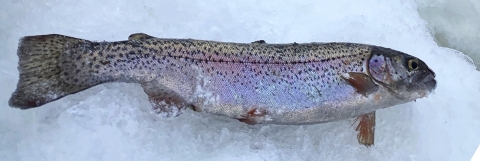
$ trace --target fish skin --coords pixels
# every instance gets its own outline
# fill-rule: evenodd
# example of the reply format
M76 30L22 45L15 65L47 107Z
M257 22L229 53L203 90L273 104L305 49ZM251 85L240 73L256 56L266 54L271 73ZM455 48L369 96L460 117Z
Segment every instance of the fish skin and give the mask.
M169 39L157 38L144 34L132 34L127 41L105 42L96 42L54 34L25 37L21 39L18 49L20 78L18 85L9 102L10 106L25 109L33 108L106 82L123 82L140 83L149 97L154 108L163 107L159 103L162 99L171 100L174 104L191 108L196 111L210 113L243 120L249 120L253 123L290 124L312 124L340 120L360 116L379 109L409 102L427 96L436 86L435 75L424 62L410 55L391 49L371 45L351 43L303 43L281 44L253 43L232 43L187 39ZM358 85L351 84L347 79L358 74L371 78L370 82L379 87L375 90L366 92L359 91ZM404 60L417 60L418 69L409 71ZM181 113L173 108L159 110L176 116ZM384 61L379 65L370 62L372 57L379 58ZM372 78L370 67L376 72Z

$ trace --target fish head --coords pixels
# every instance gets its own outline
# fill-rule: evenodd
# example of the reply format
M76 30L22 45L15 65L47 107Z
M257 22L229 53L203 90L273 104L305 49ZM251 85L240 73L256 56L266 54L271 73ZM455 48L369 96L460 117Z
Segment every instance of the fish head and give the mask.
M413 100L424 97L434 90L436 87L435 73L427 66L427 64L418 58L402 52L391 49L380 47L372 47L371 56L367 63L368 71L369 74L376 83L386 88L390 93L403 100Z

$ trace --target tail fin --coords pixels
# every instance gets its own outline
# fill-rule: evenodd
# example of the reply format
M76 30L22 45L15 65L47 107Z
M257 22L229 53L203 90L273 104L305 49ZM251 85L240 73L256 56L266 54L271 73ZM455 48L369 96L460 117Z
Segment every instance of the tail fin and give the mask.
M23 109L27 109L37 107L56 100L68 95L84 90L93 86L92 84L76 84L68 80L73 78L74 73L67 73L62 68L62 64L73 62L63 55L69 54L68 50L73 48L84 47L92 42L86 40L60 35L53 34L49 35L28 36L20 39L19 46L17 53L19 60L18 66L19 74L19 79L16 90L12 95L9 101L9 106Z

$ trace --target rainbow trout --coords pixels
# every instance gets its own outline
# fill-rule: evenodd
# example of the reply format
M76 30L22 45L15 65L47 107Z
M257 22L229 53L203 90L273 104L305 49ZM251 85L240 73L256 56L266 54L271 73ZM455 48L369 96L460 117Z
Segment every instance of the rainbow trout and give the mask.
M249 43L233 43L186 39L162 39L139 33L131 35L128 40L111 42L95 42L56 34L21 37L17 53L19 58L19 82L9 101L9 106L24 109L34 108L106 82L121 82L140 83L154 109L169 116L178 116L185 109L215 114L237 119L248 124L268 123L273 124L313 124L357 117L358 124L356 130L360 132L357 136L359 143L369 146L374 143L375 110L409 102L426 96L436 88L435 74L422 60L402 52L380 46L352 43L308 43L270 44L260 41Z

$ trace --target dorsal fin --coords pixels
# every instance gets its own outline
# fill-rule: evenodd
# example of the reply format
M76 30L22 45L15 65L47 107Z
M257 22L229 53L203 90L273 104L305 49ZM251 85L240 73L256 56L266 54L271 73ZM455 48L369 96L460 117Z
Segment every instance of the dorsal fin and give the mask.
M266 44L266 41L264 40L259 40L252 42L252 44Z
M142 40L154 38L153 36L148 35L144 33L134 33L136 34L131 34L128 38L128 40Z

